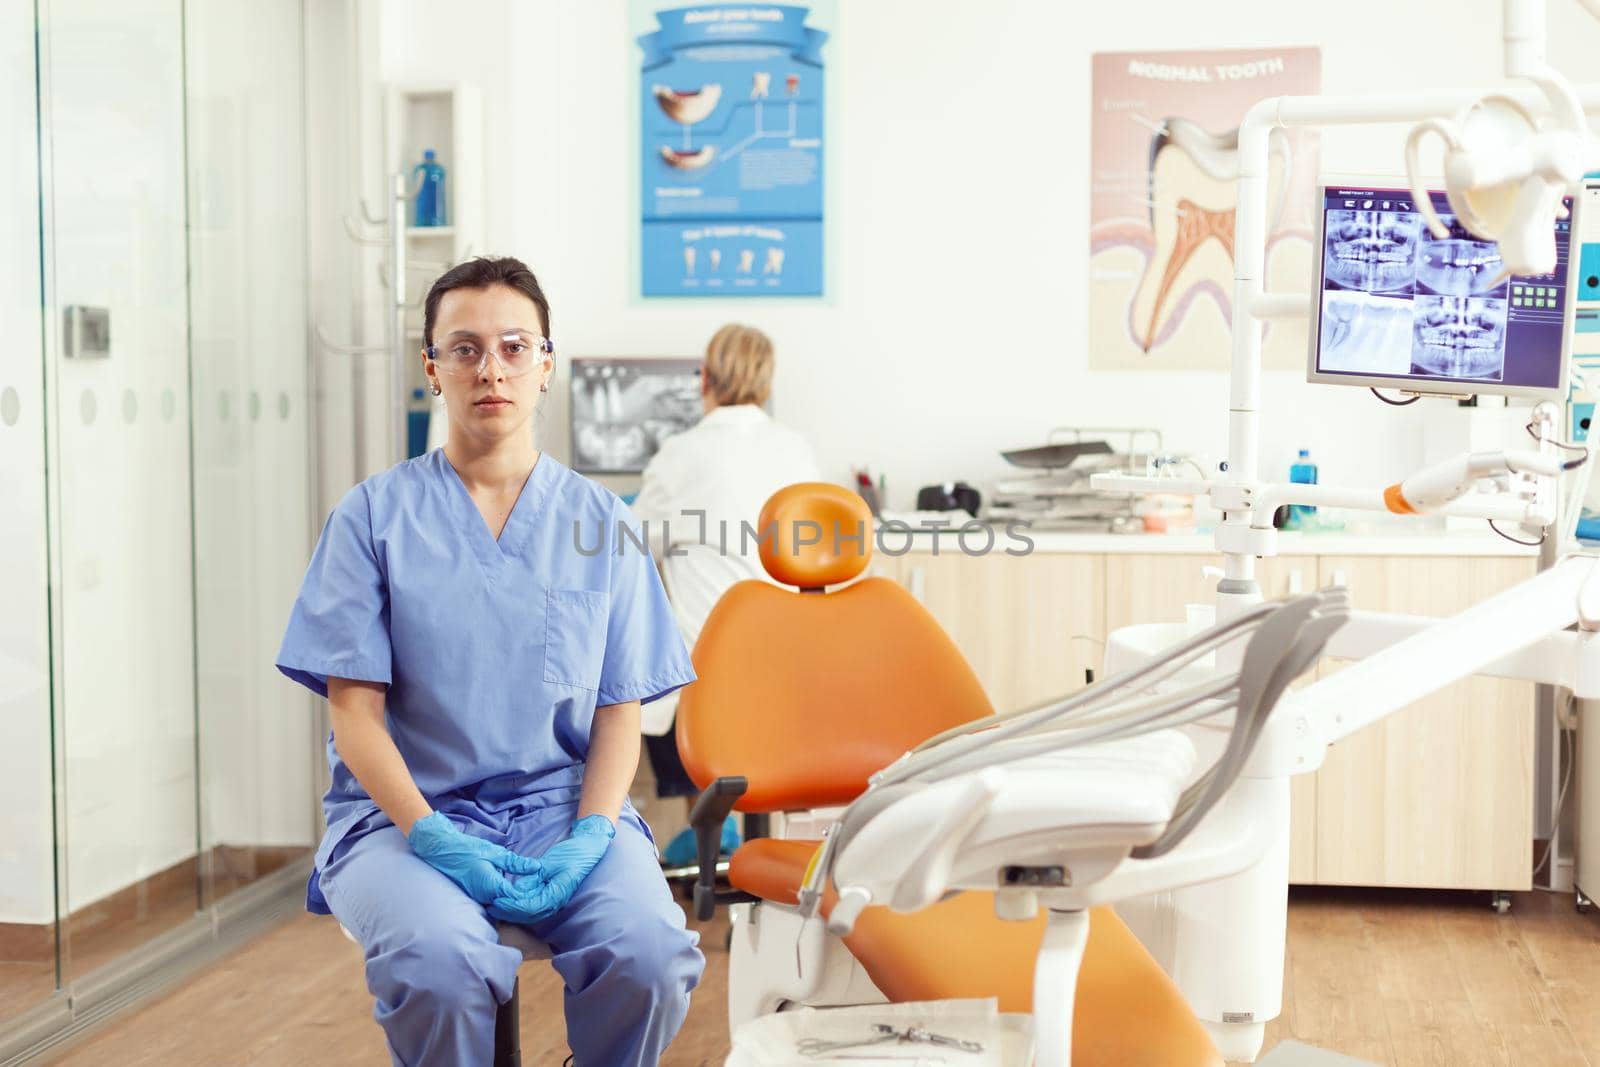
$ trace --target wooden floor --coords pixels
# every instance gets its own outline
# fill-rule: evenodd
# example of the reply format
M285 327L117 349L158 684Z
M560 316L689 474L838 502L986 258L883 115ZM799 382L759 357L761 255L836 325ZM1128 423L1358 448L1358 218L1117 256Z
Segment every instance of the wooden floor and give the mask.
M1268 1030L1268 1048L1287 1037L1395 1067L1509 1064L1600 1066L1600 917L1575 915L1570 895L1518 894L1511 914L1497 917L1479 895L1348 890L1297 890L1292 897L1284 1013ZM286 1065L335 1063L381 1067L389 1062L365 992L358 952L329 919L303 916L214 965L161 999L69 1051L55 1062L73 1065ZM720 921L700 928L709 966L683 1031L662 1063L671 1067L720 1064L727 1050L725 925ZM531 1067L559 1064L566 1051L559 1008L560 981L546 964L529 964L522 969L524 1062Z
M64 953L61 970L68 980L93 972L194 917L197 907L220 899L274 870L304 857L307 848L238 848L219 846L208 850L201 858L184 861L70 914L59 947L54 924L0 924L0 1023L51 997L57 989L57 948Z

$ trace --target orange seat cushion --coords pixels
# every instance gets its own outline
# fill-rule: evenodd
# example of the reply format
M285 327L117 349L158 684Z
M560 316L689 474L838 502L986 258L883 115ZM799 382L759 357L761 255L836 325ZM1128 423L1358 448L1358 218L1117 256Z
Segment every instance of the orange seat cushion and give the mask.
M1028 922L1007 922L994 917L992 893L966 892L913 914L900 914L883 907L866 908L844 943L891 1002L940 999L997 997L1002 1012L1031 1012L1035 962L1045 930L1044 916ZM1222 1059L1179 990L1110 907L1097 907L1091 911L1091 925L1076 991L1073 1033L1074 1067L1221 1067ZM729 878L735 887L771 902L794 905L805 869L820 841L757 839L745 843L731 858ZM831 890L823 904L825 915L834 904Z

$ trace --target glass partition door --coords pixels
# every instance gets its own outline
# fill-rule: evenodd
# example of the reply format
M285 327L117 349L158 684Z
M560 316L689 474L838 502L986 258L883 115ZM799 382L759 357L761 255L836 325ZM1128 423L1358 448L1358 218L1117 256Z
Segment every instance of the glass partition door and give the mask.
M156 943L228 894L267 877L287 884L307 862L317 835L314 771L319 754L311 700L272 670L273 653L311 546L302 2L294 0L39 0L0 5L0 102L19 157L0 173L0 286L8 328L0 360L0 604L0 710L7 803L0 805L0 1046L8 1023L61 996L80 978Z

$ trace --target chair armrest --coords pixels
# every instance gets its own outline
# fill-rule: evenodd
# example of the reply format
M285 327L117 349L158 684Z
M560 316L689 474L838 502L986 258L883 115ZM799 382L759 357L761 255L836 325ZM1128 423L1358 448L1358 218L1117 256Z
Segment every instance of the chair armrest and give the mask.
M748 780L741 776L718 777L701 794L690 813L690 823L695 835L699 869L693 892L696 918L701 921L712 919L717 903L735 903L754 899L747 894L736 892L719 894L716 888L716 871L723 825L738 799L748 788Z

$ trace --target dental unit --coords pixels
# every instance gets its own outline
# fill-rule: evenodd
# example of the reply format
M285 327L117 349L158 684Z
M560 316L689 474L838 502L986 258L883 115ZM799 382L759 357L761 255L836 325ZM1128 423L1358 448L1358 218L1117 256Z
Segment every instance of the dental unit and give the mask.
M1479 352L1503 342L1506 311L1486 294L1512 275L1546 274L1555 267L1554 227L1579 176L1600 164L1600 149L1583 116L1600 111L1600 87L1573 87L1543 59L1545 5L1537 0L1505 0L1505 71L1514 87L1265 99L1251 108L1235 139L1198 139L1194 160L1237 176L1228 458L1207 478L1097 474L1095 488L1123 494L1183 493L1206 498L1223 516L1214 538L1222 560L1214 626L1147 624L1113 635L1103 681L1069 698L951 728L885 766L831 827L805 875L798 901L804 921L845 936L872 905L912 913L966 889L992 890L998 916L1018 920L1049 916L1032 988L1039 1067L1071 1064L1075 985L1093 906L1113 902L1170 974L1226 1059L1250 1063L1261 1051L1265 1025L1281 1011L1287 909L1289 777L1318 769L1330 745L1452 682L1478 674L1565 687L1581 699L1600 697L1600 557L1570 550L1560 480L1590 453L1561 439L1559 407L1547 398L1532 408L1526 448L1457 456L1382 488L1276 483L1259 479L1262 325L1307 315L1306 293L1264 290L1270 151L1287 129L1417 122L1405 147L1416 212L1380 218L1361 205L1328 218L1329 280L1370 294L1395 287L1414 270L1423 325L1417 338L1439 394L1497 392L1473 372ZM1255 562L1278 552L1272 513L1283 504L1481 518L1531 537L1562 537L1562 558L1530 580L1444 620L1354 610L1339 588L1264 604ZM1446 226L1420 178L1419 145L1431 133L1446 140L1445 195L1466 236ZM1288 685L1325 655L1357 661L1293 692ZM1566 365L1552 393L1566 394ZM1475 379L1452 391L1450 376ZM1600 19L1600 0L1582 1Z

